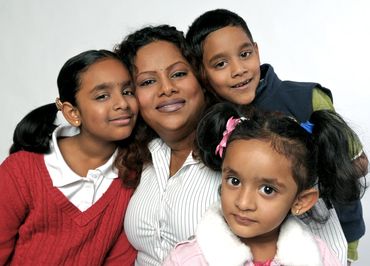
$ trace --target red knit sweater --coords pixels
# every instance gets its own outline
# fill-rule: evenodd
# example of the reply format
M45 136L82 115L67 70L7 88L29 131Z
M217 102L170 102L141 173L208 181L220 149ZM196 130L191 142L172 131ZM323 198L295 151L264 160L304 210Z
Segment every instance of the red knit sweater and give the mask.
M22 151L9 156L0 166L0 265L8 264L17 265L101 265L105 264L132 265L137 253L129 243L123 231L123 224L124 216L132 191L123 187L120 178L115 179L104 195L92 206L83 213L70 202L58 189L53 186L42 155Z

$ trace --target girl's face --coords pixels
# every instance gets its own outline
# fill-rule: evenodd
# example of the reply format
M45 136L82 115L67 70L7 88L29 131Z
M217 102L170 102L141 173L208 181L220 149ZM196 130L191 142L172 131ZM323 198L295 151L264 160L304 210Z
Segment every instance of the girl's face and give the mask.
M193 132L204 104L204 94L188 62L182 55L179 49L172 43L165 41L155 41L140 48L137 53L135 60L136 73L135 77L136 93L140 108L140 113L147 124L154 129L161 138L165 139L167 135L174 133L186 136Z
M203 69L202 78L208 81L209 85L213 88L214 92L222 98L230 102L240 104L249 104L254 100L256 92L260 79L260 62L257 44L252 42L241 27L233 26L227 26L209 34L204 41L203 46Z
M134 127L136 121L138 110L138 106L134 89L129 72L123 64L115 59L107 58L99 61L90 66L87 71L82 73L80 77L80 88L76 95L78 114L81 124L81 135L86 135L93 138L111 142L127 138L131 133Z
M297 190L297 186L292 176L291 163L282 155L273 150L269 142L254 139L252 140L237 140L233 141L228 145L222 167L222 177L221 198L223 213L226 221L234 234L246 243L251 243L254 239L263 240L261 239L271 240L278 239L279 227L289 212L296 198Z

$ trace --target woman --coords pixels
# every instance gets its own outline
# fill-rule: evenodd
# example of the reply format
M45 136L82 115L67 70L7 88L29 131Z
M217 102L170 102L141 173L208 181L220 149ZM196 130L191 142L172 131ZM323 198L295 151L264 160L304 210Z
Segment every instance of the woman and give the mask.
M171 249L179 242L187 239L194 234L196 226L202 215L209 206L219 198L217 192L220 182L220 174L213 171L203 165L197 158L193 151L194 146L195 132L200 116L206 105L206 100L204 94L190 65L190 54L185 44L183 33L167 25L163 25L155 27L146 27L131 34L116 48L116 52L124 58L129 57L128 65L132 73L141 116L138 120L136 139L140 151L138 155L139 159L143 161L143 169L140 180L136 179L127 179L126 183L139 184L129 204L125 220L125 230L130 242L138 250L137 265L160 265Z

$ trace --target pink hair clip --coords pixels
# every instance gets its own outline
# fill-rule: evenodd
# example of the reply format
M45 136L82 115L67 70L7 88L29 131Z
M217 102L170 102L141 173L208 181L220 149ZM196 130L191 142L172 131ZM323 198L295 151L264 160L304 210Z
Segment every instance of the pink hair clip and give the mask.
M226 129L223 133L223 137L220 142L217 146L215 152L216 156L218 153L221 159L222 158L224 149L226 148L226 145L229 137L234 130L237 125L243 120L247 120L248 119L244 117L238 118L234 118L232 115L228 120L226 125Z

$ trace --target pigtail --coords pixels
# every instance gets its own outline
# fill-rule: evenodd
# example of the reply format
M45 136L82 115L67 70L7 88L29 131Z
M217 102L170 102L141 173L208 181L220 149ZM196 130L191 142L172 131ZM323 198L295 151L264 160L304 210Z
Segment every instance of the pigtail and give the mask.
M227 121L232 115L236 118L240 117L239 113L236 106L230 103L221 103L215 105L206 113L198 124L196 142L200 158L206 166L216 171L220 171L221 169L222 159L217 155L215 153L217 145L219 144L223 136L223 132L225 131Z
M48 153L50 150L49 144L53 130L57 127L54 123L56 116L58 110L54 102L37 108L32 111L25 116L17 125L14 131L13 136L13 143L9 151L10 154L14 153L21 150L29 151L37 153Z
M325 199L329 199L334 201L343 203L358 200L361 196L361 184L358 178L358 171L352 161L352 155L354 142L358 140L356 133L349 127L339 114L329 110L322 110L313 112L309 121L314 124L312 135L314 143L314 151L317 161L317 172L319 183L319 188L321 196Z

